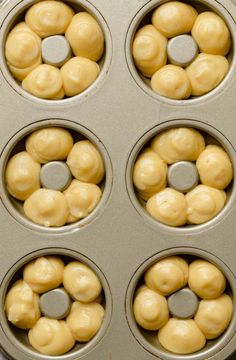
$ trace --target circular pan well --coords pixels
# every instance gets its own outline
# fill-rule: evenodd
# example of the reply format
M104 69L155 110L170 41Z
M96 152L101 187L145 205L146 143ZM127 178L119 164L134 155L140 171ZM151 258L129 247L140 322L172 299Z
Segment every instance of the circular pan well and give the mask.
M149 352L161 359L166 360L206 360L212 357L221 351L221 355L216 359L225 360L236 350L229 343L236 331L236 297L235 277L229 268L221 260L210 253L195 248L186 247L182 248L175 248L164 251L153 256L145 261L137 270L129 284L126 296L126 315L129 327L133 335L139 344ZM200 258L209 261L221 270L225 276L227 281L227 285L226 292L232 297L234 310L233 317L229 326L221 336L215 340L207 341L207 343L203 349L191 355L179 355L169 352L162 347L156 337L153 336L158 332L147 331L141 328L136 322L133 311L133 301L136 288L140 286L143 282L143 275L154 263L170 256L182 256L191 261Z
M29 254L19 260L9 271L4 278L1 284L1 292L0 290L1 301L0 320L3 333L2 337L4 342L1 345L6 353L14 359L16 355L19 360L31 359L40 360L47 357L41 354L32 348L28 341L27 332L22 330L18 329L7 320L4 309L4 303L7 292L12 283L22 277L22 269L24 265L41 256L51 256L53 255L61 257L65 263L67 263L74 260L83 263L92 269L97 275L101 282L103 290L103 297L102 304L105 309L105 316L101 327L97 334L87 344L79 343L69 352L64 355L52 357L56 360L64 359L69 360L75 360L93 350L105 335L111 319L112 311L112 299L109 285L102 271L90 259L83 255L72 250L60 248L49 248L47 249L43 249Z
M235 151L233 147L223 134L216 129L200 121L183 119L185 120L173 120L165 122L151 129L142 136L138 141L131 152L127 165L126 172L126 178L127 190L131 201L134 207L141 217L150 225L156 229L157 226L172 233L191 232L196 231L205 230L215 224L219 224L224 219L228 212L232 209L232 205L236 195L236 190L234 178L226 190L227 199L224 208L214 217L206 222L199 225L188 225L176 227L166 225L154 219L145 209L146 202L138 196L133 183L133 173L134 165L140 152L147 147L150 142L156 135L161 133L166 130L179 127L188 128L192 128L197 130L204 135L207 144L219 144L228 154L231 160L234 172L235 173L236 166Z
M212 11L219 15L226 23L231 33L232 41L232 45L231 50L227 56L230 66L227 74L220 84L214 89L204 95L195 97L193 96L185 100L176 100L162 96L152 90L150 84L150 80L146 77L142 75L136 67L133 59L132 50L132 46L135 34L136 34L137 30L143 26L151 23L151 16L154 10L159 6L169 1L156 0L152 0L141 8L134 18L128 30L126 40L126 60L131 74L138 86L150 96L160 102L166 102L170 104L181 105L187 104L198 101L205 101L209 98L221 93L225 86L226 87L228 82L232 80L236 63L235 50L236 43L235 30L235 22L231 15L230 4L226 5L214 0L181 1L189 4L196 8L199 13L206 11Z
M49 100L36 97L23 89L19 81L14 78L8 67L5 56L5 45L7 36L11 30L16 24L24 19L24 15L28 8L39 1L25 0L21 1L17 0L13 0L11 3L11 8L8 15L4 20L2 24L2 34L0 37L1 54L0 59L0 66L4 76L10 85L18 94L27 98L33 101L46 103L57 106L62 103L64 104L69 103L72 101L85 101L89 96L94 94L102 85L105 80L107 74L110 66L112 55L112 43L111 34L107 23L103 16L96 7L86 0L68 0L62 1L73 8L74 12L86 11L92 15L98 22L103 32L105 40L105 47L103 56L98 62L101 71L98 77L92 85L79 94L74 96L65 98L61 100Z
M12 137L6 145L1 155L0 162L1 175L0 185L3 203L8 211L17 221L30 228L41 232L58 233L63 233L79 229L89 224L100 215L104 208L109 197L112 185L112 167L110 158L105 147L97 137L86 128L71 121L65 120L54 119L50 120L46 120L35 123L22 129ZM102 196L96 208L86 217L74 223L59 227L51 227L49 228L36 224L28 219L23 212L23 202L15 199L11 196L7 190L5 182L5 171L8 160L13 155L23 150L25 145L25 138L34 131L47 127L60 127L69 130L72 135L74 142L87 139L93 143L100 153L104 162L105 172L105 176L101 184L99 184L102 191Z

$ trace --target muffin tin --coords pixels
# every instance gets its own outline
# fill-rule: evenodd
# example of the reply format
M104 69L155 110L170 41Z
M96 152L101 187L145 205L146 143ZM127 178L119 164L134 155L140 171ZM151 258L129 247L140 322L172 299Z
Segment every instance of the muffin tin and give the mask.
M131 56L131 43L135 32L143 18L162 1L132 0L127 2L99 0L95 1L77 0L67 2L78 9L85 9L96 17L102 28L106 39L105 58L101 73L96 82L82 94L69 99L54 101L38 99L26 93L12 77L7 68L4 53L4 46L7 33L13 25L17 16L34 2L29 0L11 0L0 2L0 39L1 45L0 68L1 155L0 164L1 179L0 184L1 201L0 206L1 231L0 274L1 283L0 294L0 347L7 357L16 360L32 360L52 359L33 350L25 340L22 332L12 331L4 313L4 303L6 290L13 278L19 276L19 269L27 262L38 256L52 254L75 258L91 266L101 279L106 297L106 317L104 325L95 338L87 346L76 348L66 355L52 357L57 360L73 360L82 358L86 360L154 359L205 360L212 358L216 360L234 359L236 346L236 265L235 261L236 201L235 179L232 183L225 208L213 220L198 226L186 226L178 229L169 227L154 221L143 209L136 197L132 183L132 168L139 151L150 138L167 128L178 126L194 127L216 139L229 153L235 172L236 164L235 150L236 142L234 107L236 93L235 72L236 1L226 1L204 0L191 2L202 9L211 8L225 19L232 33L233 44L230 69L224 81L213 91L196 99L177 101L164 98L153 93L137 72ZM5 189L4 172L6 162L14 146L30 132L45 126L60 126L73 129L92 141L102 153L106 168L106 178L102 200L91 216L70 226L46 229L28 222L9 199ZM223 335L198 353L187 355L176 355L152 345L135 325L131 307L133 295L139 278L150 265L158 259L176 254L207 259L217 265L224 273L232 290L234 313L230 326Z

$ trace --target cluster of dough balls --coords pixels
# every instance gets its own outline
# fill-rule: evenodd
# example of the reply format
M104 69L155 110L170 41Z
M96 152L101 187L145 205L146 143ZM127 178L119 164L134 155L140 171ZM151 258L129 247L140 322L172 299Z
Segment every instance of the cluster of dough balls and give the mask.
M44 256L32 261L24 266L23 271L23 278L15 282L8 291L5 301L5 311L8 321L18 328L24 330L28 330L28 338L29 342L34 349L43 354L53 356L65 354L73 348L76 342L85 343L90 341L97 333L101 327L104 317L105 312L104 308L100 303L102 300L102 286L100 281L96 274L86 265L78 261L69 262L67 266L59 256ZM40 307L40 295L60 287L64 287L73 302L68 315L65 319L59 320L43 316Z
M10 32L7 38L5 48L5 54L8 66L14 77L22 83L22 87L28 92L36 97L44 99L57 100L77 95L82 92L94 83L100 72L100 68L97 62L100 60L104 52L104 35L100 26L93 16L86 12L80 12L75 14L74 10L62 1L47 0L38 2L29 8L26 12L24 21L17 24ZM56 35L65 36L71 48L71 55L67 61L60 67L45 63L42 57L42 40Z
M187 224L201 224L215 217L222 209L226 202L226 193L224 190L231 182L233 178L233 169L231 161L228 155L222 147L218 145L206 145L203 135L194 128L172 128L160 133L153 138L148 146L138 157L135 163L133 173L133 181L138 195L142 200L146 201L146 208L149 214L155 219L167 225L177 227ZM196 162L196 167L199 174L200 182L195 188L184 194L168 186L168 166L181 161Z
M6 165L5 178L6 186L9 193L16 199L24 202L23 208L26 216L35 223L47 227L58 227L75 222L88 216L95 208L100 201L102 194L102 189L98 186L103 180L105 173L104 163L99 151L96 148L89 140L82 140L75 143L70 132L64 128L54 127L49 127L37 130L28 136L25 143L25 150L18 153L12 156ZM40 174L43 165L54 161L61 161L65 162L71 173L71 182L64 191L60 191L41 187Z
M224 20L218 15L212 11L206 11L199 14L195 8L189 4L178 1L169 1L157 7L152 14L152 23L145 25L139 29L135 35L132 47L132 51L135 64L139 71L146 77L151 79L151 87L153 91L165 97L178 100L189 98L191 96L200 96L209 92L218 86L224 78L227 73L229 68L229 64L226 57L231 48L231 34ZM197 56L190 65L186 67L173 64L168 56L168 41L182 34L191 34L198 46L199 52Z
M185 258L178 256L172 256L163 259L151 266L144 275L144 284L139 287L134 295L133 310L136 322L143 329L155 332L153 336L158 337L159 342L166 350L176 354L192 354L202 349L205 345L207 340L217 339L226 329L229 325L233 315L233 305L231 297L225 293L226 285L226 279L222 272L214 265L206 260L200 259L194 260L189 264ZM168 305L168 297L184 287L188 287L196 294L199 299L199 303L198 308L193 318L189 319L182 319L171 317Z

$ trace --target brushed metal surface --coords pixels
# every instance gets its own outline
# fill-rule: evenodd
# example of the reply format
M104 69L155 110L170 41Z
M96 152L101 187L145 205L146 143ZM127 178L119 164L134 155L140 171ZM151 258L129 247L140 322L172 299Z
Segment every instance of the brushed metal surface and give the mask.
M11 275L27 260L40 253L63 253L71 252L94 264L104 277L104 286L109 288L107 300L107 322L101 337L87 348L79 349L62 357L54 357L55 360L76 360L81 357L85 360L153 360L158 358L142 344L146 341L141 333L135 337L129 326L126 304L130 304L131 299L126 297L131 280L147 260L164 252L168 254L189 251L207 258L218 259L235 288L236 281L236 238L236 187L234 181L224 210L214 219L206 224L176 229L165 226L151 219L135 198L131 181L132 167L138 152L147 140L161 130L179 124L183 126L192 126L209 133L225 146L231 157L235 171L236 167L236 121L235 110L236 88L236 58L234 52L236 41L236 2L229 0L211 0L193 1L196 6L205 9L206 4L222 15L227 21L232 33L233 47L232 58L229 73L217 89L204 96L184 101L176 101L164 98L152 92L148 83L139 75L134 66L131 54L131 41L140 21L144 16L161 2L156 0L90 0L72 0L68 2L78 9L86 9L95 15L103 27L106 39L106 52L100 76L93 86L81 94L72 98L53 102L37 99L23 91L9 73L4 57L4 43L7 33L16 15L31 4L31 0L11 0L0 3L0 147L1 151L0 166L2 178L5 164L15 141L39 126L51 124L76 129L95 143L102 152L107 170L107 177L104 186L104 195L100 205L92 217L75 225L57 229L44 229L27 222L8 199L4 187L4 178L0 182L0 192L1 196L0 209L1 234L0 241L0 278L2 282L0 289L1 308L0 313L0 344L13 360L51 360L51 357L40 355L17 340L4 317L3 305L6 287ZM203 350L201 354L181 357L173 355L174 360L225 360L231 355L231 360L236 359L236 354L232 355L236 348L235 315L227 336L220 340L222 345L217 351L210 347ZM163 354L161 360L168 360L171 356ZM234 306L236 310L236 296L234 291L233 296Z

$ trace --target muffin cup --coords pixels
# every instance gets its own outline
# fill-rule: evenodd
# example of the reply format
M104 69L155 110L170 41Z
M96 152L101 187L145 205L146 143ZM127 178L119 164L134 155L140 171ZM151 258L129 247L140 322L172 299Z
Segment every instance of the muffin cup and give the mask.
M160 253L153 256L143 263L137 270L130 282L126 297L126 310L127 320L134 336L139 343L143 347L154 355L162 359L170 360L175 359L184 359L189 360L206 359L210 358L219 352L229 342L230 342L236 330L236 315L235 311L236 301L235 296L236 292L235 281L235 277L229 268L218 258L217 258L211 253L204 252L198 249L187 247L181 248L173 248ZM203 349L195 353L188 355L180 355L169 352L162 347L157 338L157 332L145 330L138 326L135 320L133 312L133 302L134 294L140 283L141 278L147 269L158 261L167 257L178 255L190 260L203 259L209 261L218 267L226 277L228 283L225 292L232 296L234 307L234 312L233 317L229 326L223 334L218 338L214 340L208 341Z
M3 23L2 36L0 40L2 44L0 62L6 79L9 84L20 96L24 96L33 101L38 102L42 102L52 104L58 106L58 102L69 103L76 101L77 103L82 101L91 95L97 92L105 80L110 66L112 55L112 44L110 31L106 22L106 21L95 5L83 0L75 0L63 1L73 8L76 12L85 11L89 12L99 23L103 31L105 39L105 48L103 57L98 61L101 71L95 82L88 88L78 95L60 100L46 100L35 97L23 89L19 81L13 78L13 76L10 71L6 62L5 53L5 45L8 33L18 22L23 21L25 11L31 6L39 1L25 0L23 1L17 1L11 2L11 8Z
M154 9L169 1L150 1L146 4L136 13L127 33L126 44L126 59L131 75L138 86L150 96L158 101L181 106L198 101L198 102L210 100L211 97L217 96L217 93L222 92L224 87L232 80L236 62L234 50L236 42L234 27L234 21L228 8L227 5L218 2L214 0L188 1L189 4L196 8L199 13L206 11L213 11L221 17L223 18L230 30L232 37L232 46L231 50L227 56L230 66L228 72L225 77L219 85L208 93L207 94L195 97L193 96L186 100L174 100L160 95L152 90L150 86L150 79L142 75L135 66L132 54L132 46L135 34L140 27L151 23L151 15Z
M112 301L110 289L107 281L104 275L98 267L89 259L83 255L67 249L57 248L48 248L29 254L17 262L6 275L1 284L1 312L0 314L2 327L6 337L7 337L8 341L18 348L20 358L29 358L40 359L45 358L45 356L37 352L29 343L27 336L27 332L17 328L10 323L7 319L4 310L4 303L7 292L12 283L21 278L22 278L22 267L29 262L40 256L57 255L67 263L71 261L79 261L90 267L97 275L101 282L103 289L103 295L104 299L102 303L105 309L105 316L101 328L92 340L87 343L76 343L75 347L67 354L53 357L56 359L75 359L86 354L87 353L98 344L105 335L111 319L112 309Z

